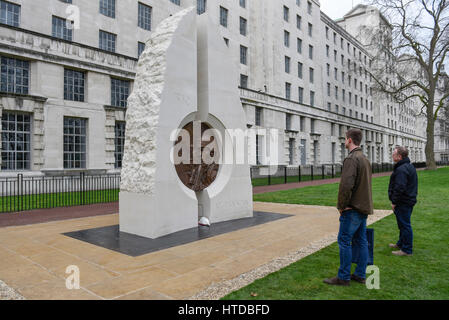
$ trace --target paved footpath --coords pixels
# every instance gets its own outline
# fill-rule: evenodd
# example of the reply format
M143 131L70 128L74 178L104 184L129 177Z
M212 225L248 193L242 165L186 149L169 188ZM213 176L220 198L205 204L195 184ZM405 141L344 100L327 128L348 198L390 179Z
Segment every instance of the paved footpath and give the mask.
M287 218L193 242L183 245L135 257L129 256L65 236L63 233L118 224L118 214L109 214L21 226L4 227L0 229L0 279L16 292L27 299L215 299L241 287L258 278L275 271L335 241L339 223L339 215L335 207L327 207L254 202L254 209L259 211L283 213L293 215ZM66 288L66 268L73 265L80 269L80 290L70 290ZM389 215L391 211L377 211L370 218L370 223Z

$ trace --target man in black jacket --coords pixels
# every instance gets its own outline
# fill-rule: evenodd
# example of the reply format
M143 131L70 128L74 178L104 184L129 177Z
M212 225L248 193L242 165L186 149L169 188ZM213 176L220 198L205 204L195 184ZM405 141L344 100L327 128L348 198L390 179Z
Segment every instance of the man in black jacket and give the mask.
M413 239L413 233L411 225L411 216L413 208L417 201L418 181L416 170L408 157L408 151L405 147L397 146L393 153L393 160L395 163L394 170L390 178L389 190L388 191L390 200L392 204L392 208L395 214L400 232L398 243L388 245L392 248L396 248L401 250L391 252L395 255L402 256L407 256L412 255Z

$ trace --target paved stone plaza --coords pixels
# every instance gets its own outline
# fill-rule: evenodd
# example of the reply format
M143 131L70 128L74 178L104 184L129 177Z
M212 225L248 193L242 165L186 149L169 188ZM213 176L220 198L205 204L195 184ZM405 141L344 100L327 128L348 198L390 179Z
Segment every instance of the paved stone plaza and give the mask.
M118 224L118 215L114 214L22 226L2 228L0 235L0 279L27 299L167 299L216 298L249 283L243 279L254 279L276 270L335 241L338 228L338 211L331 207L262 203L254 202L254 210L290 214L291 217L228 233L136 257L126 255L68 237L63 233ZM66 268L70 265L77 265L80 270L81 289L77 290L68 290L65 285L67 275ZM374 216L369 218L370 223L389 215L391 211L376 210ZM281 259L288 256L291 261Z

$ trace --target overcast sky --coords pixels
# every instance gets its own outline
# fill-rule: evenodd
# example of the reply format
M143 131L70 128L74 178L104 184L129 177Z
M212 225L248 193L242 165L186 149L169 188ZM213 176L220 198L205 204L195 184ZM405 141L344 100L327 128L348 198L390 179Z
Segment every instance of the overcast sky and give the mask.
M362 3L362 0L320 0L321 7L321 11L322 11L331 18L335 20L335 19L342 18L345 14L351 10L353 5L356 6L357 4Z

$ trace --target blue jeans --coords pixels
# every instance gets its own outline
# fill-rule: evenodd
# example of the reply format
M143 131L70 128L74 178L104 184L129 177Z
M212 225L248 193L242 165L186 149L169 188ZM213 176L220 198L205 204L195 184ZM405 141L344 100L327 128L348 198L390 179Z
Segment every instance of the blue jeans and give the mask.
M366 271L368 256L368 244L366 236L366 225L367 215L358 212L354 210L349 210L344 212L340 216L340 225L338 237L338 241L340 253L340 267L338 271L338 278L342 280L350 280L352 259L352 240L355 239L354 244L358 246L360 254L358 263L354 273L357 277L366 278Z
M397 221L398 227L400 231L399 238L397 245L402 251L412 255L413 239L413 233L411 225L411 216L413 207L401 205L397 205L394 211Z

